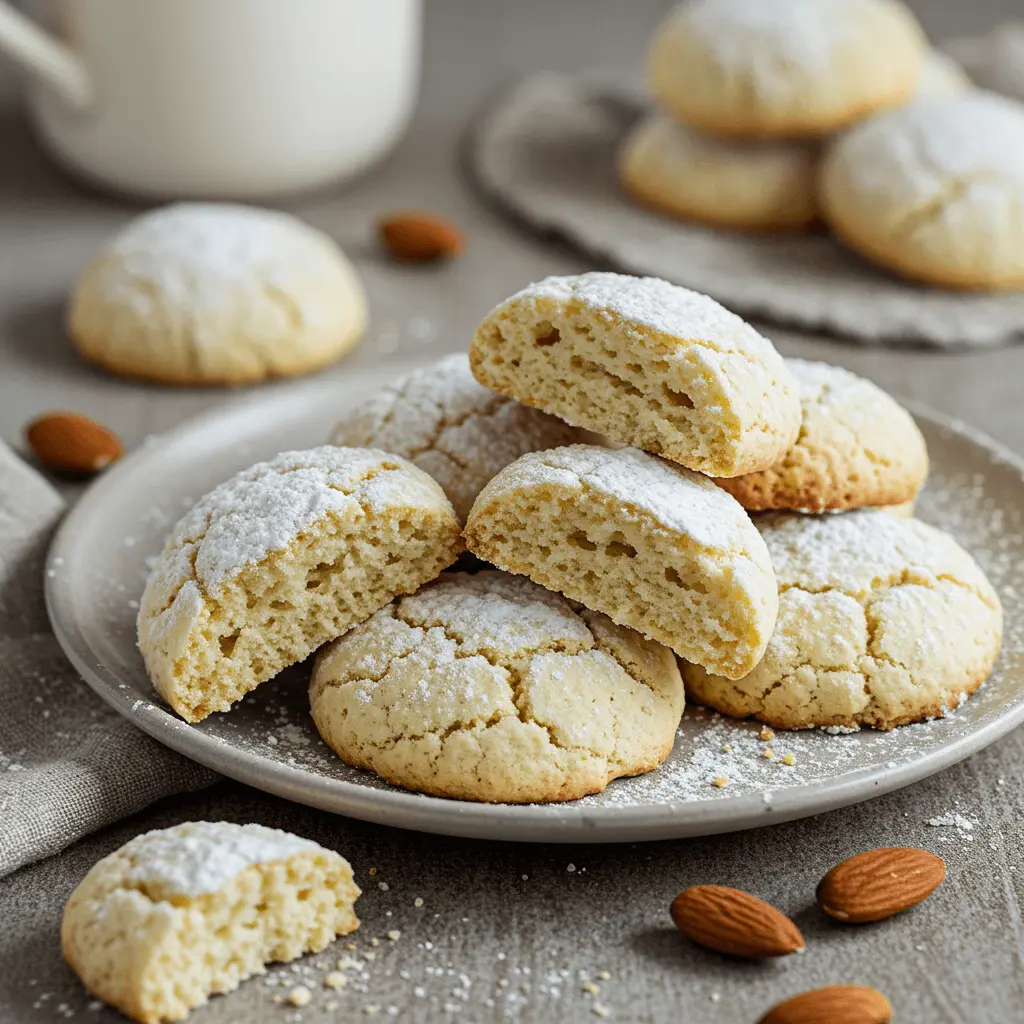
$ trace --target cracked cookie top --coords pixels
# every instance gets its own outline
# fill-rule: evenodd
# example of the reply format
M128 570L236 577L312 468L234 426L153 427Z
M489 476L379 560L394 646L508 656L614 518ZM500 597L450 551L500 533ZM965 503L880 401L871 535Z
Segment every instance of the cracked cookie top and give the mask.
M453 504L457 515L464 521L478 492L503 468L525 453L579 441L581 432L554 417L484 388L473 377L466 354L456 354L409 374L375 394L347 414L337 425L331 438L333 444L384 449L408 459L437 480Z
M778 620L764 657L751 673L733 682L693 666L682 667L689 696L738 718L752 715L777 727L869 725L885 729L939 715L960 704L984 682L996 661L1001 643L1002 615L997 594L975 561L949 535L917 520L900 519L874 510L823 516L771 515L758 523L772 557L780 592Z
M351 764L371 770L392 783L424 792L465 799L522 802L570 799L601 790L615 777L651 770L670 752L683 705L682 685L673 655L665 648L522 578L488 571L474 575L451 574L388 606L321 652L312 677L311 701L314 720L325 741Z
M785 363L799 386L803 419L799 436L783 458L767 470L717 482L749 510L791 509L812 511L900 504L912 500L924 482L929 465L925 442L911 415L875 384L838 366L789 358Z

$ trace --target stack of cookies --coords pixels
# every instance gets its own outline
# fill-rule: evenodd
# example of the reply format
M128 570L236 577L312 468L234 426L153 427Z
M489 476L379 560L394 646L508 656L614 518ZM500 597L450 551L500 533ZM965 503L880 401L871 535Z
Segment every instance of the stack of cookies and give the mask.
M655 33L649 53L648 76L658 110L642 119L628 134L619 157L619 176L626 190L641 202L683 220L752 232L806 230L821 220L852 249L876 263L909 278L947 287L992 288L1024 285L1024 229L1014 211L1024 196L1024 106L974 89L957 63L930 47L912 12L896 0L694 0L675 9Z
M784 727L892 727L942 713L981 685L996 659L1002 634L999 600L978 566L950 537L908 516L929 466L924 441L908 413L877 387L839 368L784 359L755 329L708 298L658 280L596 273L541 281L500 304L479 324L468 353L417 371L348 412L325 447L282 455L244 471L203 498L176 528L151 573L139 614L140 647L157 690L188 722L227 710L253 688L318 649L310 687L312 717L325 742L346 761L411 790L464 799L509 802L565 800L600 791L613 779L655 769L672 749L686 694L723 712Z

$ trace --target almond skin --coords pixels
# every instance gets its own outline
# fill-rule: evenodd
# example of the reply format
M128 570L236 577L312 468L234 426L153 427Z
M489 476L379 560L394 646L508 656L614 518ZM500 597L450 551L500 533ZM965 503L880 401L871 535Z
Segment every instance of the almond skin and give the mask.
M395 258L407 261L423 262L453 257L464 251L464 239L460 230L444 218L422 211L403 211L384 218L379 225L380 236L385 249Z
M856 986L832 986L809 991L778 1004L759 1019L758 1024L886 1024L892 1020L892 1009L887 999L874 988Z
M845 923L858 924L883 920L917 905L930 895L943 881L946 871L944 860L922 849L897 847L872 850L854 856L833 867L817 886L817 901L826 914Z
M739 890L713 885L690 887L677 896L671 906L671 917L676 926L694 942L722 953L749 958L769 958L783 956L803 949L805 945L802 935L792 920L766 902Z
M67 412L54 412L36 419L25 430L26 441L40 462L52 472L84 475L97 473L123 454L123 446L115 434L97 422L79 414Z

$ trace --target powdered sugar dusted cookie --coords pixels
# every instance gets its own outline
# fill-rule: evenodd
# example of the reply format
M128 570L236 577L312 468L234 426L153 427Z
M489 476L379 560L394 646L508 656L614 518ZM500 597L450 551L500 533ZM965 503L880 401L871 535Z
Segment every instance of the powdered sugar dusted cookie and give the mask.
M777 610L777 590L768 553L756 528L736 501L706 478L632 448L611 450L594 446L577 445L526 455L501 472L479 495L464 529L467 547L482 559L509 571L522 574L668 646L682 656L732 678L744 675L758 662L771 633Z
M636 125L627 136L619 160L619 176L626 190L644 203L685 220L694 220L718 226L755 231L797 229L809 226L816 218L816 186L818 147L812 143L747 141L713 136L687 126L663 114L651 114Z
M797 388L775 348L752 327L708 297L657 279L606 273L591 273L576 277L551 277L524 289L495 308L479 326L471 343L470 358L473 374L484 386L622 443L634 445L711 476L734 476L771 466L798 436L800 412Z
M958 62L944 52L933 48L927 52L921 67L912 99L952 95L969 89L972 83L966 72Z
M649 57L649 78L658 104L683 123L711 132L752 137L818 137L851 124L873 111L902 103L912 95L927 46L923 33L909 9L894 0L695 0L677 7L655 34Z
M913 279L942 286L970 289L1018 287L1024 284L1024 220L1019 213L1024 203L1024 105L975 89L955 95L924 100L872 119L842 137L831 149L821 170L822 211L833 230L856 251L881 265Z
M61 929L62 948L68 963L92 993L142 1024L182 1020L212 994L233 991L244 978L263 973L265 964L324 949L334 938L359 928L353 905L360 893L347 860L310 841L261 825L220 822L192 822L142 834L99 862L89 872L68 900Z
M340 357L358 341L366 322L366 299L355 269L331 238L285 213L228 204L176 204L137 217L88 264L77 282L69 310L69 332L77 348L88 359L117 374L177 384L233 384L308 372Z
M657 767L671 751L683 707L683 688L673 652L524 579L490 571L474 575L451 574L392 604L324 649L318 657L310 689L313 718L324 740L348 763L373 771L391 783L435 795L491 802L541 802L567 800L602 791L613 778L643 773Z
M868 725L884 730L941 714L973 693L989 675L1001 648L1002 616L997 594L973 559L946 534L917 520L898 518L880 511L857 511L838 515L812 516L775 515L758 521L770 552L780 591L778 622L763 659L746 677L731 681L692 665L682 665L687 695L735 717L753 716L779 728Z
M775 465L760 472L719 482L748 510L784 509L817 511L910 503L923 485L928 471L928 456L924 440L911 415L875 384L838 366L787 358L787 367L799 384L803 416L802 427L797 441Z
M500 469L529 451L561 446L579 440L580 432L553 417L482 387L473 377L465 354L457 354L410 374L378 392L347 415L337 426L331 438L332 444L378 448L407 458L437 480L449 497L459 518L464 520L477 494Z
M157 691L187 721L198 721L214 711L225 711L244 694L372 614L397 595L413 591L454 562L463 548L456 516L438 484L408 461L376 450L327 447L287 453L243 471L204 497L175 527L149 577L139 611L139 645Z

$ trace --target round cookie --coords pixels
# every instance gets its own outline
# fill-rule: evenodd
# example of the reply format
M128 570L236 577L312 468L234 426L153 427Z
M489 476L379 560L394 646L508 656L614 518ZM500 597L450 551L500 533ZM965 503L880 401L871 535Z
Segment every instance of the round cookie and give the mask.
M1024 218L1019 214L1024 202L1024 105L974 89L951 96L920 100L904 108L875 117L841 138L829 151L822 169L820 191L823 214L836 235L865 257L911 279L950 288L977 289L1015 288L1024 285Z
M838 366L788 358L785 364L799 385L802 409L802 427L797 441L773 467L755 473L718 482L749 511L780 509L820 512L825 510L897 505L912 501L924 483L929 468L926 444L911 415L875 384Z
M611 779L652 771L670 754L684 704L682 684L672 651L523 579L488 570L477 575L449 574L409 597L401 597L319 653L309 689L313 719L322 737L344 760L405 788L456 799L512 803L565 801L604 790Z
M697 0L677 7L654 35L647 69L653 93L662 108L678 120L707 132L757 138L780 137L813 138L844 128L876 110L900 104L912 95L927 46L922 30L908 8L894 0Z
M682 219L741 230L760 231L803 229L816 219L817 145L789 141L764 142L715 137L682 124L658 112L642 119L628 134L619 157L619 178L626 190L641 202Z
M681 665L687 696L735 717L753 716L775 727L791 728L868 725L882 730L936 716L957 706L987 678L999 653L1003 618L997 595L974 560L946 534L919 521L865 510L826 516L775 515L758 522L771 555L780 590L778 622L763 659L750 674L733 682L692 665Z
M246 978L263 973L265 963L292 960L307 952L319 952L336 938L359 927L353 904L360 894L349 863L336 853L295 835L258 825L221 822L190 822L138 836L96 864L71 895L62 920L61 940L64 957L88 989L96 996L142 1024L183 1020L192 1009L207 1002L208 995L233 991Z
M130 222L82 271L71 298L68 320L70 336L83 356L118 375L175 384L238 384L309 372L339 358L356 344L363 332L367 317L364 290L352 265L331 238L285 213L229 204L175 204L143 215Z
M226 711L247 692L369 616L399 594L412 592L454 562L463 549L459 521L437 482L406 460L377 450L328 447L285 453L241 472L205 496L177 524L152 569L142 597L138 619L139 645L150 677L161 696L187 721L197 722L214 711Z
M335 428L330 443L349 446L378 448L407 458L435 479L448 495L459 518L464 520L480 490L499 470L527 452L569 444L580 439L580 432L552 416L527 407L482 387L473 377L466 354L457 354L414 372L375 394L349 413Z
M470 347L470 362L475 378L486 387L622 443L633 445L711 476L735 476L769 467L791 446L799 431L800 405L796 386L775 348L752 327L708 297L661 280L610 273L591 273L575 277L552 277L529 286L495 308L478 327Z
M463 531L468 549L493 565L526 576L673 649L677 654L733 678L746 674L761 658L775 622L778 594L770 559L759 533L737 501L706 478L632 448L614 449L578 445L526 455L499 473L479 495Z
M965 91L972 86L971 80L961 65L951 57L943 52L933 48L926 53L911 100L951 95Z

